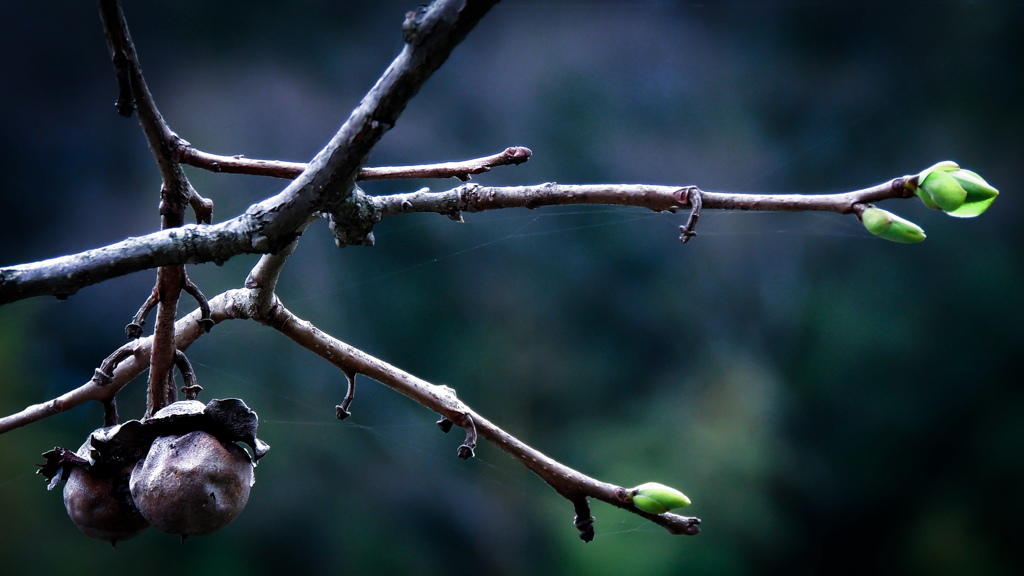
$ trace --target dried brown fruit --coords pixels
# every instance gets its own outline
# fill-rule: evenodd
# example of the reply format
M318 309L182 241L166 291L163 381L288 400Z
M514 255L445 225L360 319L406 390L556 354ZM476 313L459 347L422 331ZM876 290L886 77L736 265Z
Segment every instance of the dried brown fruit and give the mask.
M208 534L226 526L241 512L247 502L257 461L269 451L269 445L256 437L258 417L240 399L222 399L203 404L194 399L173 403L149 417L95 430L77 452L57 447L43 454L46 461L38 471L46 479L51 490L66 478L65 503L69 514L82 531L92 537L115 542L135 536L150 524L163 531L186 536ZM252 452L247 451L235 442L245 443Z
M163 436L155 439L146 457L135 466L130 478L130 490L136 505L144 517L156 528L162 531L185 536L210 534L224 527L238 516L246 505L254 479L253 464L248 453L234 443L222 441L207 432L195 431L178 436Z
M149 524L136 507L129 492L129 475L134 466L134 462L117 469L88 468L80 465L70 466L64 490L64 502L68 514L77 527L87 536L110 542L113 546L118 542L135 537L147 528Z

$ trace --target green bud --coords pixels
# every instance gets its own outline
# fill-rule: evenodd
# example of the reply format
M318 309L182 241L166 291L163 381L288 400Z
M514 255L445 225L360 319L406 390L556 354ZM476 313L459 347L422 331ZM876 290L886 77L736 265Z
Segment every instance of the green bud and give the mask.
M887 211L873 207L865 209L861 216L861 220L866 229L873 234L887 240L904 243L917 243L925 240L925 233L920 227L913 223Z
M993 203L999 192L979 175L972 171L964 169L960 169L950 174L966 192L965 202L961 207L948 213L955 217L974 217L980 215Z
M634 506L643 511L653 514L661 514L676 508L681 508L691 504L690 499L682 493L672 488L656 482L648 482L632 489L628 493Z
M918 186L916 193L925 205L932 209L940 209L953 217L974 217L987 210L999 192L976 173L959 167L954 161L943 161L918 174Z
M967 193L953 176L948 172L936 170L931 172L924 180L919 180L919 190L928 196L937 207L947 213L952 212L960 208L966 200Z

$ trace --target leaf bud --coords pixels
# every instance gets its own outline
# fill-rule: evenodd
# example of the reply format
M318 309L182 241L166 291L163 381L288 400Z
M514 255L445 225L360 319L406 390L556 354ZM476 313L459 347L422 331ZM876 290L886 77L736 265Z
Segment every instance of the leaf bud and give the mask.
M874 207L868 207L861 215L861 220L866 229L873 234L887 240L903 243L917 243L923 241L926 237L922 228L911 222L885 210Z
M998 191L975 172L960 168L954 161L943 161L918 174L918 187L916 193L925 205L932 209L940 209L953 217L972 217L980 215L989 207L998 195Z
M640 485L627 492L627 496L636 508L652 514L661 514L676 508L681 508L691 504L690 499L682 493L675 489L656 482L649 482Z

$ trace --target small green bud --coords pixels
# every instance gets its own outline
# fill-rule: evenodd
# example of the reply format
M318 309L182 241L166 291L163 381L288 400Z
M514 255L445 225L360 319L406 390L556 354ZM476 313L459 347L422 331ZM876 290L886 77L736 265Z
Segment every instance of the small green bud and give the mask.
M959 167L955 162L943 161L918 174L918 186L916 193L927 207L934 209L940 209L953 217L974 217L987 210L999 192L976 173Z
M873 234L887 240L904 243L917 243L925 240L925 233L920 227L913 223L887 211L873 207L869 207L862 213L861 220L866 229Z
M966 196L964 204L956 210L948 213L955 217L974 217L980 215L993 203L999 192L979 175L972 171L964 169L960 169L950 174L966 192Z
M947 213L952 212L960 208L966 200L967 193L960 185L958 181L948 172L936 170L931 172L924 180L919 180L919 190L928 196L937 207Z
M691 504L690 499L682 493L672 488L656 482L648 482L634 488L628 492L629 497L636 508L652 514L661 514L676 508L681 508Z

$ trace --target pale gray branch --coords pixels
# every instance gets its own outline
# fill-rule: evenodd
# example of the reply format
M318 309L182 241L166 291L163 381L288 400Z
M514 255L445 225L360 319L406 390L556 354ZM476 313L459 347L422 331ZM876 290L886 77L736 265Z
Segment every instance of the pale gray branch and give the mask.
M826 211L844 214L853 213L855 205L897 198L908 198L914 194L905 184L915 177L906 176L864 189L837 194L768 194L713 192L703 191L690 186L673 186L638 184L610 184L578 185L551 183L527 186L493 187L470 183L446 191L434 192L424 189L414 192L369 197L379 218L410 212L431 212L450 215L459 213L511 208L533 208L558 205L610 205L639 207L659 211L672 211L689 206L686 193L692 189L701 194L704 209L775 211Z
M37 262L0 268L0 304L40 295L53 295L59 298L66 298L84 287L134 272L167 265L208 262L221 263L241 253L267 252L269 240L258 241L262 237L258 219L248 213L226 222L215 225L188 225L131 238L100 248Z
M670 533L692 535L699 532L699 519L671 514L653 515L639 510L624 500L625 488L597 480L556 461L511 435L477 413L457 398L454 390L446 386L429 383L345 343L320 330L310 322L300 319L278 303L260 321L280 331L294 341L348 373L356 372L374 379L454 422L465 421L467 416L472 420L479 435L498 447L533 472L565 498L575 503L590 497L632 512L666 528Z
M510 147L500 153L484 157L468 160L421 165L378 167L362 167L356 177L357 181L422 178L446 178L455 177L465 181L472 175L488 172L495 167L520 164L527 161L533 152L523 147ZM306 163L253 159L242 156L222 156L201 151L181 139L175 154L181 163L215 172L263 176L292 179L300 175L307 167Z
M292 230L277 230L285 236L274 236L267 224L278 214L291 209L290 196L282 193L255 206L239 217L217 225L189 225L123 241L106 247L35 263L0 268L0 304L45 294L66 297L83 287L132 272L169 264L221 262L241 253L265 253L286 247L310 221L310 213ZM422 191L369 197L355 189L348 218L331 222L339 234L354 230L364 237L381 218L409 212L432 212L454 216L467 212L521 207L532 208L555 205L582 204L631 206L660 211L674 211L688 206L686 192L690 187L631 184L607 185L570 185L551 183L529 186L491 187L470 183L442 192ZM858 205L890 199L911 197L916 176L905 176L869 188L838 194L748 194L700 191L704 209L777 211L827 211L845 214L853 213Z
M184 227L126 240L106 247L36 263L0 268L0 304L40 295L53 295L64 299L83 287L133 272L166 265L215 261L222 262L241 253L273 253L285 247L302 232L312 216L322 211L338 214L335 221L344 221L347 214L339 214L352 192L356 175L373 147L384 133L391 128L407 104L431 75L447 58L453 49L488 11L497 0L439 0L406 25L407 44L327 145L283 191L252 206L242 215L219 225L207 227Z

